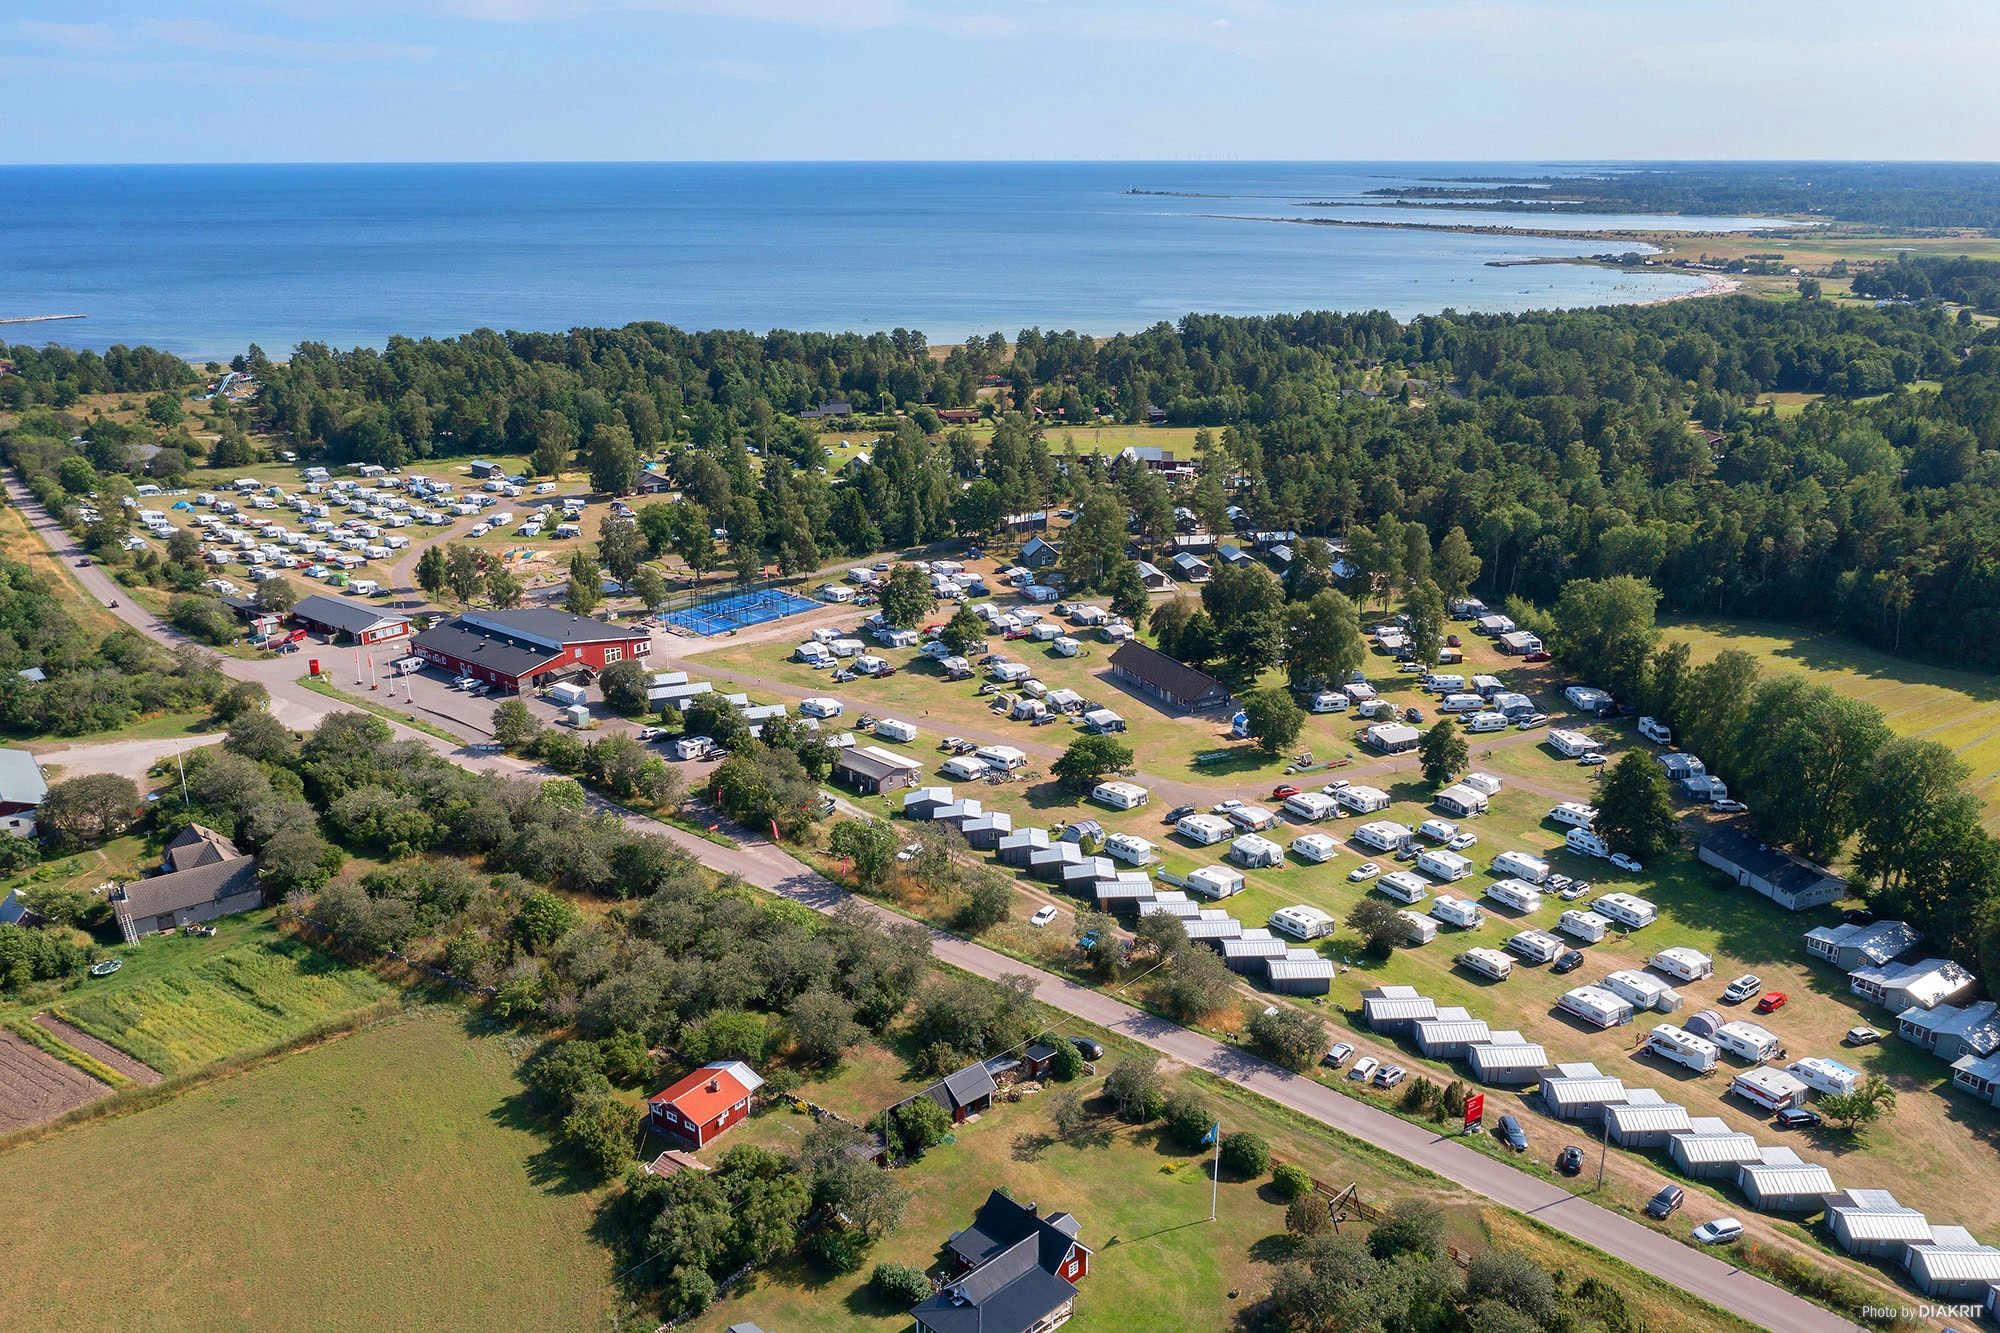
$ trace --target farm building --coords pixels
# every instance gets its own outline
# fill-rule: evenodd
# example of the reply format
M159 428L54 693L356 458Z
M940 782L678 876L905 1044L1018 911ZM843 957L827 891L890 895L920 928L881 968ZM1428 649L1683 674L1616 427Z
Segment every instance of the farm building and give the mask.
M1282 959L1271 959L1267 965L1267 980L1272 990L1280 994L1297 995L1324 995L1329 993L1335 970L1335 963L1309 950L1293 949Z
M1224 706L1232 701L1228 687L1209 676L1135 640L1128 640L1112 653L1109 662L1113 674L1120 680L1172 707L1190 711L1201 711Z
M314 594L301 599L293 606L289 614L295 624L333 640L344 634L350 642L364 646L405 637L410 633L409 617L361 600L323 594Z
M1432 804L1456 817L1465 818L1487 813L1489 802L1487 796L1469 785L1461 783L1445 787L1434 796Z
M33 837L37 830L35 812L46 797L48 786L38 762L30 752L18 749L0 749L0 829L14 836Z
M1539 1094L1548 1113L1557 1120L1590 1122L1601 1119L1606 1107L1625 1103L1627 1099L1623 1083L1619 1078L1602 1074L1595 1065L1587 1062L1561 1063L1541 1075Z
M1509 1043L1491 1041L1472 1045L1465 1054L1473 1075L1483 1084L1499 1086L1517 1086L1537 1083L1548 1063L1545 1048L1539 1044L1520 1041Z
M2000 1249L1979 1244L1969 1233L1958 1227L1937 1226L1932 1228L1934 1244L1911 1244L1904 1253L1903 1262L1912 1283L1924 1295L1937 1302L1981 1304L1988 1291L2000 1283Z
M1800 911L1838 901L1847 894L1846 882L1814 863L1758 840L1740 820L1724 823L1695 826L1694 838L1698 861L1726 873L1738 886L1751 889L1790 911Z
M1737 1185L1751 1206L1761 1212L1788 1212L1809 1213L1818 1211L1823 1207L1825 1196L1836 1193L1837 1189L1828 1170L1821 1165L1760 1161L1741 1165L1738 1172Z
M1626 1148L1657 1148L1666 1146L1672 1137L1689 1131L1691 1123L1685 1108L1678 1104L1655 1100L1606 1107L1602 1115L1609 1143Z
M625 628L556 610L539 608L508 610L468 610L452 620L419 633L412 642L412 651L432 664L512 692L541 688L572 676L588 677L613 662L648 656L652 647L650 630L638 627Z
M719 1061L701 1067L649 1099L650 1127L659 1133L681 1140L698 1150L727 1129L748 1117L751 1099L764 1080L742 1061Z
M1899 1014L1914 1006L1926 1010L1967 997L1978 987L1977 978L1949 959L1931 958L1912 963L1864 967L1849 973L1850 992Z
M1746 1133L1707 1134L1677 1133L1669 1137L1668 1154L1683 1174L1696 1179L1734 1179L1744 1164L1761 1161L1762 1151L1754 1138Z
M1992 1000L1982 1000L1962 1007L1950 1004L1940 1004L1929 1010L1913 1007L1905 1010L1898 1018L1898 1035L1949 1062L1968 1054L1979 1057L1991 1056L2000 1046L2000 1009Z
M858 746L842 749L832 762L831 774L835 779L846 783L862 794L886 794L910 784L922 776L923 763L910 757L897 755L876 746Z
M1922 941L1922 934L1906 923L1895 920L1881 920L1867 925L1849 924L1814 929L1803 936L1808 955L1828 962L1845 972L1866 966L1882 966L1901 956Z
M1889 1191L1870 1189L1850 1189L1826 1198L1826 1222L1836 1244L1847 1254L1900 1261L1908 1246L1931 1244L1934 1233L1924 1214L1901 1205Z
M1392 1035L1406 1035L1412 1032L1417 1021L1436 1017L1437 1011L1435 1001L1418 993L1414 987L1403 985L1390 985L1363 992L1361 997L1364 1021L1373 1032Z

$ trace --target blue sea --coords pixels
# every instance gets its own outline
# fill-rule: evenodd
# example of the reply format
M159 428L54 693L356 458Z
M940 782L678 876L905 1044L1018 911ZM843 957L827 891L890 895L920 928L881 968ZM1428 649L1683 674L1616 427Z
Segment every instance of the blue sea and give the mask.
M1699 280L1669 272L1630 274L1581 265L1493 268L1488 262L1637 249L1620 241L1299 224L1300 218L1477 223L1569 230L1585 226L1717 230L1758 224L1756 219L1622 217L1590 219L1369 206L1364 191L1380 186L1496 171L1496 164L887 163L881 164L586 164L0 168L0 317L84 313L82 321L0 325L0 341L88 347L148 343L197 359L226 358L255 343L277 356L301 341L381 346L392 336L449 336L477 328L544 330L655 319L690 329L921 330L934 344L1032 326L1102 335L1139 329L1186 314L1385 309L1399 317L1443 310L1515 311L1655 300L1700 288Z

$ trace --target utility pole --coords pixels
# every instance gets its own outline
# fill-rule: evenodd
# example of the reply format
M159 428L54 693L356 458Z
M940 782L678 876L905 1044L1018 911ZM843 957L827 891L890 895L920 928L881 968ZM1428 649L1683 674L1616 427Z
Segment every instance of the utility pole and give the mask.
M1607 1115L1601 1119L1602 1132L1600 1158L1595 1189L1601 1189L1608 1152L1608 1132L1609 1120Z

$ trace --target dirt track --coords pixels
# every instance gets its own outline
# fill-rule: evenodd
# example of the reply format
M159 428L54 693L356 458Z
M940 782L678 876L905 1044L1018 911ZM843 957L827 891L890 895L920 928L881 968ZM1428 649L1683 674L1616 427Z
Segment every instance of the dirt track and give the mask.
M150 1085L159 1083L163 1078L159 1072L103 1041L47 1013L36 1016L33 1021L72 1048L95 1059L139 1084Z
M0 1032L0 1133L37 1126L109 1094L111 1087L48 1055L12 1033Z

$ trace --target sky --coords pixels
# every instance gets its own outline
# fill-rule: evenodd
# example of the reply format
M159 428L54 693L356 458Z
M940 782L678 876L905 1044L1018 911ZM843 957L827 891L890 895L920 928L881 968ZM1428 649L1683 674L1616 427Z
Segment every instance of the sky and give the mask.
M1920 7L1861 0L1594 0L613 0L34 0L0 7L0 161L19 163L1090 159L1389 160L1877 159L2000 160L2000 7L1989 0L1928 0Z

